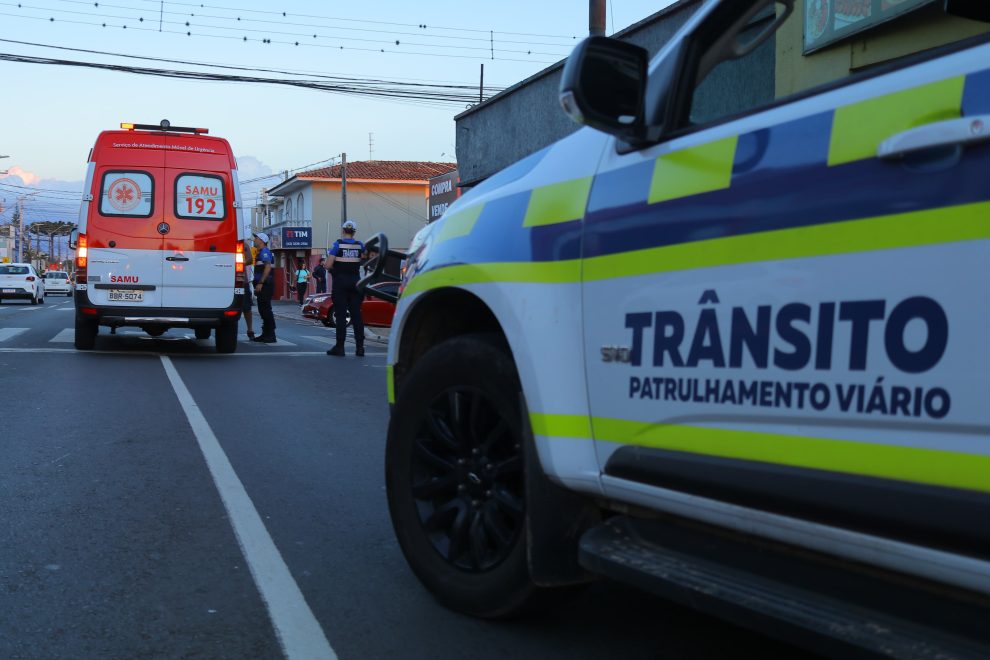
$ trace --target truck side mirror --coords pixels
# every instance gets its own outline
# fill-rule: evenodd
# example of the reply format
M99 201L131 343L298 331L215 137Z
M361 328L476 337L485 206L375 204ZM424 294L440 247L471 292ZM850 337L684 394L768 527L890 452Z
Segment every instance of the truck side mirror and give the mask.
M589 37L578 45L567 60L562 74L559 97L565 112L576 122L628 140L636 141L644 135L644 103L648 66L648 55L645 49L630 43L604 37Z
M78 241L78 237L79 233L78 229L72 229L69 234L68 243L70 249L76 249Z

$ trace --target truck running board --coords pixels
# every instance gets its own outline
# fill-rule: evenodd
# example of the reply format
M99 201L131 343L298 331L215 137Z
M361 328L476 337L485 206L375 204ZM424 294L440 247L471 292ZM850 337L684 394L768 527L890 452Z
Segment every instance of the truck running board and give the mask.
M586 532L581 540L579 561L587 570L649 590L664 598L821 654L840 657L879 656L902 658L990 658L990 604L979 596L954 593L920 582L749 537L727 535L723 531L670 519L644 520L619 515Z

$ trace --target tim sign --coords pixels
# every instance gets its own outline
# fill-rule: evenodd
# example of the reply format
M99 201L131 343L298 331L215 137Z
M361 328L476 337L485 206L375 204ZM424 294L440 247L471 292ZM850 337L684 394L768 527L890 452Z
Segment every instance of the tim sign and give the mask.
M282 248L308 248L312 247L312 229L308 227L281 227L282 239Z

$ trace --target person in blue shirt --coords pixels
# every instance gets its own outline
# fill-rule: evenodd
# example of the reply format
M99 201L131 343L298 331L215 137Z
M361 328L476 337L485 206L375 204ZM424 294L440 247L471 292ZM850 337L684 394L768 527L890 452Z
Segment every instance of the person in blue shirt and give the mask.
M332 274L332 295L336 334L336 344L326 354L333 356L343 356L346 333L346 316L348 309L350 313L356 347L355 355L364 356L364 327L361 312L362 295L358 292L356 286L359 279L361 261L366 256L364 243L353 238L357 228L353 220L346 220L342 226L342 238L335 241L328 253L327 268Z
M253 284L258 303L258 308L262 321L262 333L251 340L263 343L273 343L277 341L275 334L276 325L272 308L272 300L274 292L274 257L268 245L270 239L267 233L259 231L254 234L255 247L259 249L254 265L253 278Z

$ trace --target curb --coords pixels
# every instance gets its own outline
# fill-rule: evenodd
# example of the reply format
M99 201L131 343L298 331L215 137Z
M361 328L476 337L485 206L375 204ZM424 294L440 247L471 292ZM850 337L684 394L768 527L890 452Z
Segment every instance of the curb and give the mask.
M296 313L292 314L284 310L280 310L277 305L273 305L273 313L276 318L294 322L299 321L307 321L307 319L300 314L298 306L292 305ZM389 337L388 335L380 335L371 328L365 327L365 340L387 346ZM314 325L324 326L316 321L312 321ZM257 315L257 307L254 306L252 311Z

